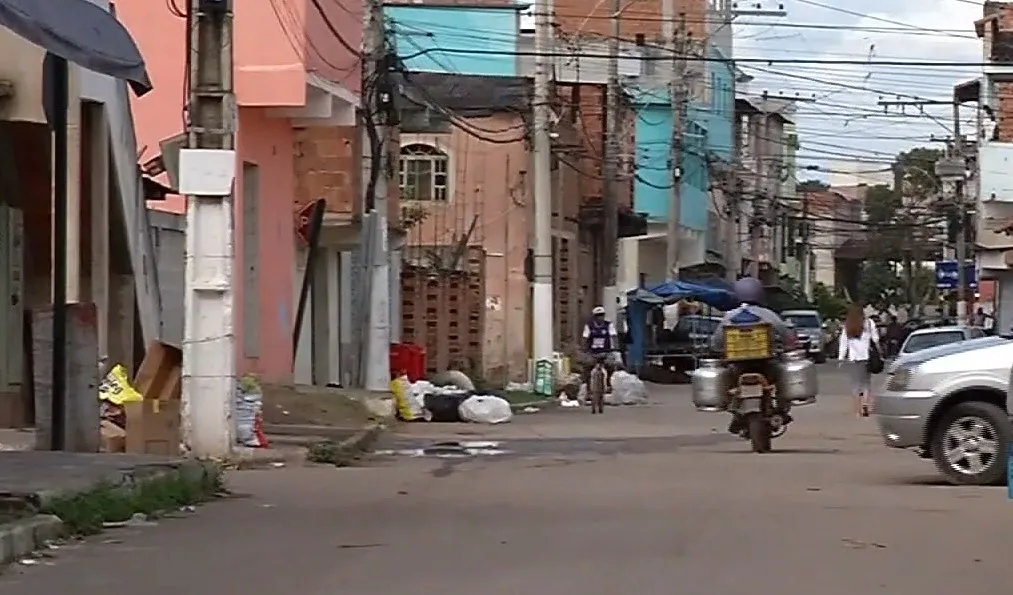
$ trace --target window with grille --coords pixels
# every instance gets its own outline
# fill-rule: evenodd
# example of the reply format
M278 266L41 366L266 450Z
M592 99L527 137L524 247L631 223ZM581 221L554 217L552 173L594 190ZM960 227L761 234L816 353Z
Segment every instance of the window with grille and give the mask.
M399 183L402 199L407 200L444 202L448 201L448 180L449 156L439 149L430 145L418 143L401 147L399 161Z

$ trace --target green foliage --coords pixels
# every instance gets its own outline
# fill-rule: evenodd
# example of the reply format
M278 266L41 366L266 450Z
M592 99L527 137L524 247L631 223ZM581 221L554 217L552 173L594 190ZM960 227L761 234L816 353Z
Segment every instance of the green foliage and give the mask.
M222 479L220 469L208 466L201 474L171 473L138 480L132 485L101 484L90 491L54 500L42 507L40 512L60 517L66 531L73 535L85 535L99 533L103 528L104 523L126 521L135 514L142 513L151 517L210 499L222 490Z
M839 319L845 315L848 304L844 298L835 294L832 290L822 283L816 283L813 289L813 300L817 309L824 320Z
M892 263L867 261L863 264L858 298L864 303L879 306L902 304L905 300L906 289L905 284Z
M871 223L886 223L893 222L901 205L900 197L888 186L884 185L876 185L868 188L865 201L865 209L868 221Z
M919 203L941 191L941 183L935 173L935 164L944 154L943 150L921 147L917 147L908 151L898 154L897 163L902 169L903 174L904 196L913 198Z

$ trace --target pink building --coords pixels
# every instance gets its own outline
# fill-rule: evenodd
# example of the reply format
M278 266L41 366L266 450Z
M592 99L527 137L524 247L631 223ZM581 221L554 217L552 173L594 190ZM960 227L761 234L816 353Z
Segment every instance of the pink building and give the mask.
M322 4L312 0L274 0L235 3L235 85L238 108L236 214L236 247L237 373L255 373L268 382L341 383L341 344L336 330L348 300L348 256L356 235L361 149L356 124L360 64L356 54L361 42L362 19L348 16L362 11L359 3L337 0ZM117 5L117 14L133 35L146 59L155 90L133 104L142 163L178 148L183 127L186 21L168 10L135 1ZM297 210L320 197L328 201L326 244L317 280L331 289L324 304L309 305L297 362L292 359L292 331L305 254L295 233ZM181 214L185 207L181 196L148 206Z
M404 340L425 346L430 373L457 365L494 384L527 379L531 329L530 284L526 275L526 258L532 242L533 202L529 135L531 80L525 78L412 72L401 117L399 172L402 205L425 215L407 234L402 282ZM587 285L590 258L578 229L581 202L580 175L561 161L576 162L581 145L564 125L555 146L560 157L554 169L553 247L555 256L556 345L566 346L578 333ZM432 102L455 114L455 123L444 112L426 107Z

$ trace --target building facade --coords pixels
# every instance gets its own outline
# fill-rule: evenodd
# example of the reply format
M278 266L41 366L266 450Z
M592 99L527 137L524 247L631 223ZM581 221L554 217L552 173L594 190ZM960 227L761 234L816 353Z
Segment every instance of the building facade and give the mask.
M235 6L234 78L237 106L236 257L237 373L256 373L268 382L341 383L343 376L337 363L344 359L337 342L319 341L312 334L330 332L339 326L340 310L350 307L350 287L342 287L329 295L329 308L309 307L311 323L305 324L297 361L293 362L293 329L298 290L305 267L305 252L296 235L300 210L313 200L327 199L328 215L325 219L323 281L332 286L348 276L338 270L355 246L362 147L354 113L359 103L359 67L357 59L361 42L361 19L348 19L346 10L362 10L358 5L321 7L303 0L283 3L239 3ZM136 3L119 4L118 13L147 58L155 91L133 103L139 147L142 161L153 167L161 158L163 169L183 144L184 117L186 21L175 14ZM176 196L149 207L179 213L186 209L182 197Z

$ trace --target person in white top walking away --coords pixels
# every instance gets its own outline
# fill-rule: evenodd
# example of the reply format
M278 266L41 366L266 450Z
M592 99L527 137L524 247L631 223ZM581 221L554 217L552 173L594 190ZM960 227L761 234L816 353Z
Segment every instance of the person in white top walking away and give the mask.
M839 341L838 357L839 365L847 367L857 414L861 417L868 417L872 405L871 384L871 374L869 368L870 353L874 343L877 350L879 346L878 332L872 320L866 317L860 304L854 304L849 307Z

